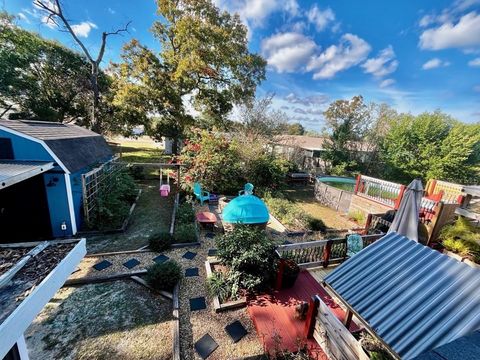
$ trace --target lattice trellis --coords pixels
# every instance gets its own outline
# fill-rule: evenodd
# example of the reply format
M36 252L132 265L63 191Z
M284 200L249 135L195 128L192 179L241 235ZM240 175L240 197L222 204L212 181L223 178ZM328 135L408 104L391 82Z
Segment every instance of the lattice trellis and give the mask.
M121 170L125 167L125 163L117 162L118 158L115 158L82 175L82 188L83 198L84 216L87 223L90 221L92 213L95 209L97 205L97 197L101 189L104 188L108 189L114 182L110 180Z

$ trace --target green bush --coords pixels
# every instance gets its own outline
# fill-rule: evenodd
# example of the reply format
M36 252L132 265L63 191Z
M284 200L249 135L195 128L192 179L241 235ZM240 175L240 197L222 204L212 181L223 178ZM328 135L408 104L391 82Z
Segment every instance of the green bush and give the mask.
M100 230L115 229L121 227L123 222L129 214L130 207L137 195L138 191L137 187L133 179L126 170L122 170L110 178L106 182L102 184L96 200L97 204L91 216L88 227Z
M130 175L136 180L144 180L145 178L145 173L144 168L145 167L136 165L131 167L130 166L129 171Z
M176 217L177 224L190 224L194 222L195 220L195 213L190 203L183 203L178 207Z
M178 226L177 225L174 236L175 243L188 243L197 242L195 225L193 224L182 224Z
M476 228L469 223L467 219L461 217L452 225L446 226L442 231L439 238L445 248L450 251L454 252L466 257L471 257L475 262L480 263L480 229Z
M158 232L151 235L150 234L149 241L149 245L150 249L157 252L161 252L170 248L173 239L170 233L168 232Z
M262 289L269 285L275 274L275 267L276 259L274 251L275 247L274 243L267 235L265 231L246 225L236 225L232 231L216 239L217 250L217 256L230 270L229 277L233 285L243 289L252 290Z
M232 300L237 299L238 295L238 289L235 285L230 277L226 273L218 272L214 272L211 277L207 278L207 284L208 290L211 296L218 296L220 302L224 302L227 300Z
M348 218L352 220L357 222L359 224L363 224L365 221L365 216L363 212L356 210L348 213Z
M310 217L308 217L307 221L308 227L310 230L315 231L325 232L327 229L326 225L325 224L321 219Z
M155 264L151 266L147 269L146 280L149 285L158 290L162 290L171 291L175 285L182 277L182 269L180 265L176 262L172 260L169 260L165 262L160 264Z

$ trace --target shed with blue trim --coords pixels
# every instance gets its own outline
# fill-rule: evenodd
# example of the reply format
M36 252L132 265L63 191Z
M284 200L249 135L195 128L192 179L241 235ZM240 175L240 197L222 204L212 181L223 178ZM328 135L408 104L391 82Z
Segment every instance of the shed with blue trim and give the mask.
M111 159L113 155L109 146L102 136L78 125L26 120L8 120L0 119L0 227L2 234L0 241L4 243L36 239L46 239L75 235L82 224L82 188L81 175L94 167Z

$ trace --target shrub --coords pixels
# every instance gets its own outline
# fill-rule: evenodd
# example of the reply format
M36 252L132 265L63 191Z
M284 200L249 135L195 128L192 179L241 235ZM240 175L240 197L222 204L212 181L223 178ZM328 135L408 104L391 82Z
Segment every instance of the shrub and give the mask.
M175 285L182 277L182 268L176 261L170 260L160 264L155 264L151 266L147 269L146 280L149 285L158 290L164 290L171 291Z
M267 194L265 195L264 200L269 210L282 224L288 228L300 228L304 229L308 228L308 216L299 206L292 202L286 199L276 197L272 197Z
M275 273L275 264L276 260L274 251L275 247L273 241L269 239L265 231L246 225L236 225L232 231L216 239L217 250L217 255L222 261L226 265L230 268L230 272L229 276L233 285L244 289L251 290L261 289L267 286L270 282Z
M151 235L150 234L149 241L149 246L153 251L160 252L169 249L171 245L172 241L172 237L170 233L166 232L158 232Z
M363 224L365 221L365 216L363 212L356 210L355 211L349 212L348 217L351 220L355 221L359 224Z
M196 242L196 240L197 242L195 225L193 224L182 224L176 227L174 238L176 243L187 243Z
M190 224L194 222L195 220L195 213L190 203L183 203L178 207L177 214L177 218L176 220L178 224Z
M480 262L480 246L478 242L480 241L480 229L476 228L469 223L467 219L461 217L452 225L447 226L441 231L440 238L444 247L448 250L457 253L461 255L471 257L476 262Z
M143 180L145 179L145 175L144 168L145 167L136 165L131 167L130 166L129 171L130 175L136 180Z
M209 292L211 296L218 296L220 302L224 302L229 299L235 299L239 296L237 296L238 289L228 275L224 273L220 272L214 272L211 277L209 277L207 281L207 285Z
M310 230L324 232L328 229L327 228L323 221L321 219L310 217L308 217L307 221L308 227Z

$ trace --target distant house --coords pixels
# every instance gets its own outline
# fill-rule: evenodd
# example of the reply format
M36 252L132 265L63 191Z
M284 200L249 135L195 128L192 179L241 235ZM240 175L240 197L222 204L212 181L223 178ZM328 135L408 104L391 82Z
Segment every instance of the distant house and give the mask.
M8 242L35 239L47 239L75 235L82 224L82 174L99 164L112 158L112 153L105 139L100 135L84 128L75 125L38 121L16 120L0 120L0 227L2 234L0 242Z
M330 141L328 137L317 137L298 135L281 135L275 137L270 146L275 153L285 155L288 159L296 162L302 169L318 172L323 172L328 165L326 161L322 159L322 153L324 153L326 149L326 145ZM374 147L367 143L359 143L357 142L351 145L357 151L361 152L363 156L368 156Z

